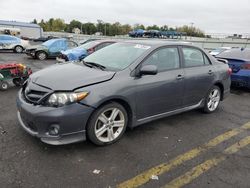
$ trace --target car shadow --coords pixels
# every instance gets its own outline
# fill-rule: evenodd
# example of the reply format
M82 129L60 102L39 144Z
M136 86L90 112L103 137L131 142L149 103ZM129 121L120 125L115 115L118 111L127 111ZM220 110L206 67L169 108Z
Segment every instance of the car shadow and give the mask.
M241 95L245 93L250 93L250 88L241 87L231 86L231 93L238 95Z

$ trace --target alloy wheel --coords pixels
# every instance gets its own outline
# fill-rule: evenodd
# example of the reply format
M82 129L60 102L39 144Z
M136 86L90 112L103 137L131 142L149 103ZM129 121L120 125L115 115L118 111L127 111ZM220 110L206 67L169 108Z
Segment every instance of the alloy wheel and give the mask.
M221 96L220 91L216 88L214 88L210 93L208 99L207 106L209 110L210 112L211 110L211 112L216 110L219 104Z
M104 143L111 142L117 138L122 133L124 128L125 128L125 117L123 113L120 109L116 108L109 108L102 112L98 117L95 123L95 134L97 139Z
M38 54L38 59L41 60L45 60L46 58L46 54L42 52Z
M21 53L23 50L24 49L20 46L16 46L15 49L15 50L17 53Z

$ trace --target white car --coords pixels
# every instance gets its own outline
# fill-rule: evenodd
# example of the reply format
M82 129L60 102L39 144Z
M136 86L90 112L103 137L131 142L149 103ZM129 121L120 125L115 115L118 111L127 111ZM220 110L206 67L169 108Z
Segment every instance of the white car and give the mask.
M17 37L9 35L0 35L0 50L12 50L17 53L19 53L23 52L24 49L29 46L29 41L23 40Z
M212 56L215 56L227 50L229 50L233 48L231 47L220 47L218 48L217 48L209 52Z

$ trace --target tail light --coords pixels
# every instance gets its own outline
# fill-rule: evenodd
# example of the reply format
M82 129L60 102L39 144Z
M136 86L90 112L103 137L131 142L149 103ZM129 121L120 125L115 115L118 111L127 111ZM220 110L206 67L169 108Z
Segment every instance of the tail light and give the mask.
M241 67L241 69L246 69L250 70L250 63L245 63L247 64L243 64Z
M228 68L228 74L231 75L232 73L232 69L230 68Z
M94 48L91 48L87 50L88 54L90 54L94 52Z

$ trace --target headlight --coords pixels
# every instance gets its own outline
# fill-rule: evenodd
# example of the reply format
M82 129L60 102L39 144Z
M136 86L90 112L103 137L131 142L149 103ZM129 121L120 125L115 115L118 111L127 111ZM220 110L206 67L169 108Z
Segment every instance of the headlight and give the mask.
M47 101L47 102L49 106L60 107L66 105L67 105L78 102L87 97L88 93L89 92L85 92L73 93L75 92L70 93L66 92L61 92L63 93L55 93L51 95L50 96Z

